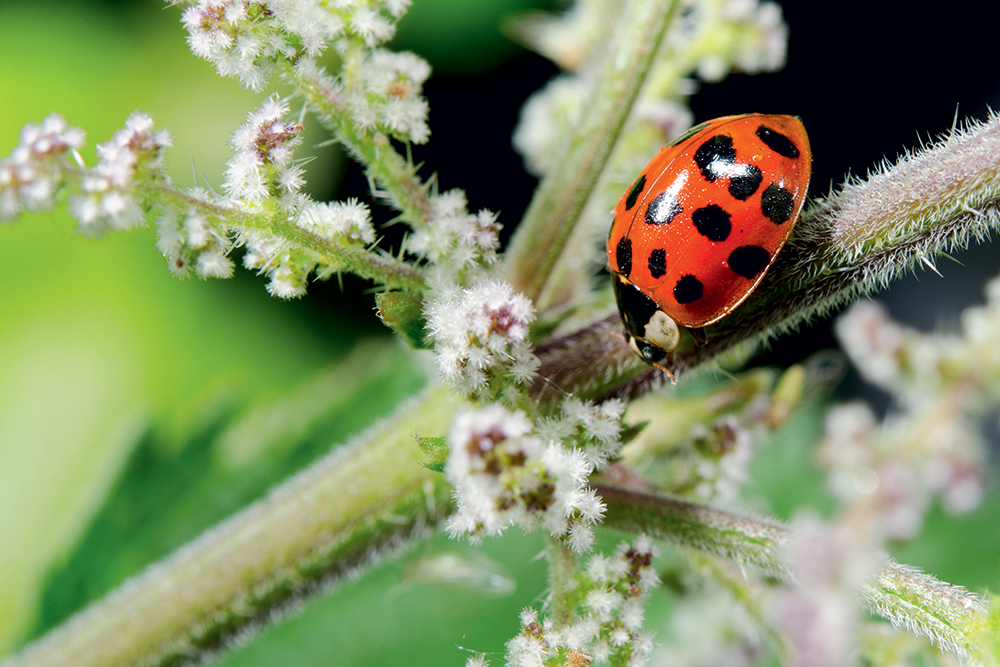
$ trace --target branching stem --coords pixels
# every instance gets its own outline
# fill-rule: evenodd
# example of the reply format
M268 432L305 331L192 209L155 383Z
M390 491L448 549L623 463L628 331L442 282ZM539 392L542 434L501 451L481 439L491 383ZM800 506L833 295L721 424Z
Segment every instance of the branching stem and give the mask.
M584 108L584 115L563 141L553 162L558 166L542 182L509 244L506 261L507 279L518 290L534 301L539 311L547 307L544 296L552 272L615 145L672 17L676 3L672 0L636 0L626 4L608 48L604 67Z

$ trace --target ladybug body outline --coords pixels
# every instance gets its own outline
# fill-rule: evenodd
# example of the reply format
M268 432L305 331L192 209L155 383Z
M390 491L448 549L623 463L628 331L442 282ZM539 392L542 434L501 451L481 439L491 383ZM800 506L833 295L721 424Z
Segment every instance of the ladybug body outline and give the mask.
M804 202L811 173L811 151L805 130L799 118L781 115L749 114L719 118L696 126L659 151L626 190L617 204L606 247L615 295L630 345L643 359L667 370L662 363L679 342L679 326L697 331L726 317L750 295L766 274L793 229Z

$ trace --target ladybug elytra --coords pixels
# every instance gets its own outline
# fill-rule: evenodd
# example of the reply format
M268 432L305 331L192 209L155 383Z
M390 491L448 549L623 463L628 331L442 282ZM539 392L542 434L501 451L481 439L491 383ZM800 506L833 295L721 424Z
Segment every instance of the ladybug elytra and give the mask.
M741 304L758 285L793 229L803 205L811 173L811 153L805 129L798 118L782 115L750 114L714 119L691 129L657 154L624 193L617 205L607 244L613 287L629 344L641 358L673 375L663 363L679 342L679 327L689 328L697 339L704 340L701 328L719 321Z

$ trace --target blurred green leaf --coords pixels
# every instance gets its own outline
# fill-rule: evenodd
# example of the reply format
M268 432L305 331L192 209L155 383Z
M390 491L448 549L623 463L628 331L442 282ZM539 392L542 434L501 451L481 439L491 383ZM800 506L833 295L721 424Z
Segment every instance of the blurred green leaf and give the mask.
M222 407L210 422L176 451L159 445L157 429L149 429L130 457L119 480L76 548L48 577L32 635L38 635L149 564L196 537L201 532L264 494L271 485L305 466L389 412L401 400L417 392L425 380L402 347L386 340L359 344L345 359L320 373L287 397L260 405L239 417L234 407Z

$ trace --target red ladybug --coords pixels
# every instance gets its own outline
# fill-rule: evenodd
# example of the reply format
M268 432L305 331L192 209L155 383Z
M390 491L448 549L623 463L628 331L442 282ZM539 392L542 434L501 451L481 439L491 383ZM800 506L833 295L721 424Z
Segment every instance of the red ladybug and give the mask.
M799 118L783 115L748 114L714 119L691 129L656 155L625 192L617 205L607 244L613 287L630 346L645 360L669 372L661 363L679 343L679 325L690 329L700 338L700 329L719 321L744 301L762 279L794 227L803 204L811 174L811 153L806 132Z

